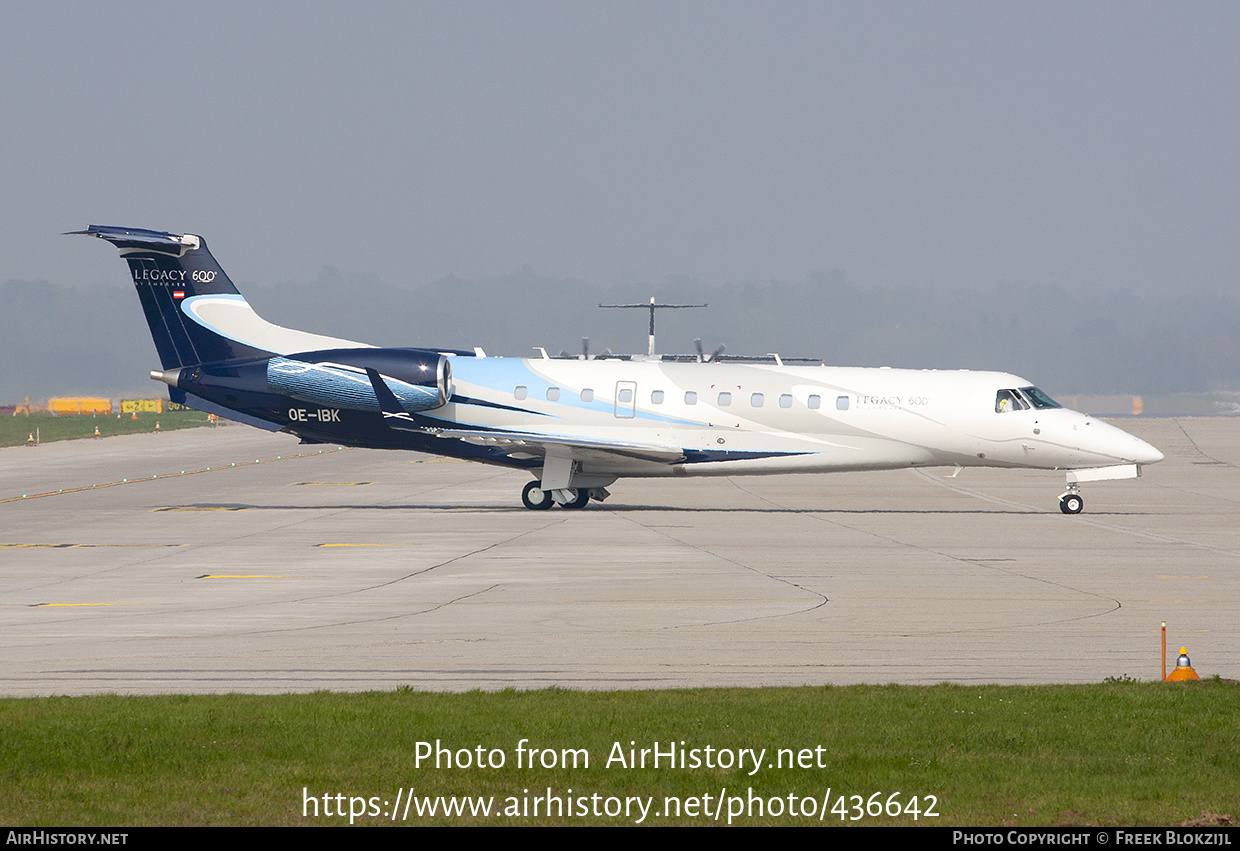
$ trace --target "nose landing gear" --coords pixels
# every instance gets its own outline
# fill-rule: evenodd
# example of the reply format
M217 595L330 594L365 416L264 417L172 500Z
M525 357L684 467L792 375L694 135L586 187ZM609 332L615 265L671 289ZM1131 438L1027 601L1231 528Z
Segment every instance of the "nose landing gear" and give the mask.
M1062 513L1072 515L1081 513L1084 503L1079 491L1079 485L1074 482L1069 484L1067 492L1061 495L1059 502L1060 509Z

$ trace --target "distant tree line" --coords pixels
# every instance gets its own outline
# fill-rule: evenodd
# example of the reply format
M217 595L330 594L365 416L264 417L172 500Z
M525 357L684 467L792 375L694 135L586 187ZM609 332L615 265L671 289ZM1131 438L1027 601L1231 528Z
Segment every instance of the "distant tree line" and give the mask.
M644 352L647 316L638 311L601 311L596 304L658 299L711 304L707 310L668 311L658 317L658 351L692 353L694 337L702 337L707 352L724 342L728 353L817 357L838 365L989 369L1012 371L1057 394L1102 393L1140 394L1240 390L1240 298L1207 290L1171 297L1141 296L1125 290L1081 296L1059 286L1015 283L951 292L856 287L840 272L809 276L803 281L711 285L685 278L604 287L541 275L527 268L505 276L443 279L420 285L399 286L325 267L315 281L264 286L238 283L256 309L271 322L376 344L468 348L481 345L491 354L528 356L534 346L576 354L587 336L591 351ZM72 287L41 281L9 281L0 286L0 401L78 393L123 395L150 391L146 372L158 365L136 297L122 275L105 285Z

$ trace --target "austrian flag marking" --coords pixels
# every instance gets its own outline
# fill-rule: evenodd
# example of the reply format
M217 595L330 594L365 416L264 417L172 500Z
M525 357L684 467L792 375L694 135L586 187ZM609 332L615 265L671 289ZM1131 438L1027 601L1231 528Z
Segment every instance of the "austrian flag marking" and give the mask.
M185 298L185 290L174 290L172 294L173 298L177 300Z

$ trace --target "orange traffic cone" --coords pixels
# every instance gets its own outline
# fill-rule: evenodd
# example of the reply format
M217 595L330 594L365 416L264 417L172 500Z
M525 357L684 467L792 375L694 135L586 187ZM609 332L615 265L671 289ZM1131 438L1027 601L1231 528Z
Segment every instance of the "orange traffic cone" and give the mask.
M133 412L131 416L131 420L136 420L138 419L136 411L134 412Z

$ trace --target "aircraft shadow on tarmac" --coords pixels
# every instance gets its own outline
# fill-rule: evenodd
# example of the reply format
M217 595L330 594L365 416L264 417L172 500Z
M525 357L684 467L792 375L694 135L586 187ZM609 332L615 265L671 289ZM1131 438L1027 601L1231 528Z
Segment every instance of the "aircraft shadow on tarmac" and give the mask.
M1059 516L1033 509L900 509L884 508L862 509L827 508L739 507L684 506L680 505L617 505L579 510L573 514L655 512L708 514L723 513L787 515L808 514L916 516L925 515L1036 515ZM400 504L318 504L312 505L227 503L223 504L189 504L162 507L154 511L232 511L255 510L294 511L476 511L514 513L525 513L524 509L508 504L453 505L404 503ZM1132 511L1097 511L1091 516L1143 516L1150 512Z

